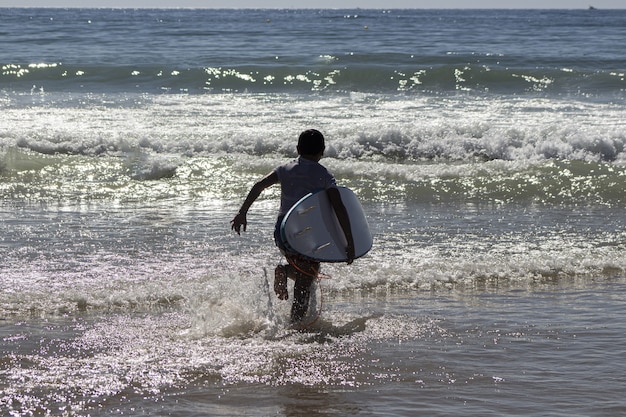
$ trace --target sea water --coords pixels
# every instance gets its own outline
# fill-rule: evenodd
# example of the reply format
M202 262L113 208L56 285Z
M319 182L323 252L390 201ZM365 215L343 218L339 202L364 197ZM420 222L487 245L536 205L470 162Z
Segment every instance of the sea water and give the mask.
M626 414L626 299L626 89L626 12L619 10L230 10L2 9L0 16L0 414L13 416L196 415L536 416L613 416ZM349 265L327 264L315 297L320 318L301 332L288 327L289 302L280 302L272 292L274 265L283 262L271 239L280 190L268 189L249 211L247 231L238 237L229 225L252 184L279 164L294 158L297 135L306 128L319 128L327 138L325 165L361 198L375 240L371 253Z

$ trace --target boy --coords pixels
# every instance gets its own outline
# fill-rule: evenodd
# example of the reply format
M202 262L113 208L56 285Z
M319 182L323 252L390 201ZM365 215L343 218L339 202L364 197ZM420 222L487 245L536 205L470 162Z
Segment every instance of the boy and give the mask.
M318 130L310 129L301 133L298 140L297 150L299 157L295 160L277 167L253 186L235 218L231 221L233 230L240 234L241 225L246 232L247 224L246 215L250 207L263 190L277 183L281 184L281 202L274 233L275 242L288 261L288 265L278 265L275 270L274 290L280 300L288 300L287 278L295 279L294 296L291 312L291 323L298 323L303 319L308 309L311 285L319 273L320 263L289 251L282 239L280 232L280 225L288 210L303 197L309 193L325 189L348 242L346 249L347 264L351 264L354 259L354 244L348 216L333 175L319 163L325 149L324 137Z

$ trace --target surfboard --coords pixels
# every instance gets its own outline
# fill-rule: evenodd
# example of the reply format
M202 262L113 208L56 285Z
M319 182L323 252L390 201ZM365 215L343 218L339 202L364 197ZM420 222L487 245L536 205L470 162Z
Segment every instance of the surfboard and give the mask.
M347 261L345 250L347 241L325 190L308 194L296 203L287 213L282 221L280 230L282 238L288 248L306 257L322 262L343 262ZM351 189L344 187L338 187L341 198L349 216L355 247L355 259L364 255L371 249L373 242L368 223L359 200Z

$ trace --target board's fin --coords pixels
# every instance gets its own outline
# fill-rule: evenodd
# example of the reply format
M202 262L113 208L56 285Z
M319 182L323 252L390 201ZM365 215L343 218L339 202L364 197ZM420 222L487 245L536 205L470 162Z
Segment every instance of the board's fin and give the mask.
M314 252L317 252L331 245L332 243L333 242L328 242L326 243L321 245L314 249Z
M304 228L304 229L297 233L296 232L296 236L300 236L312 230L313 230L313 228L309 226L309 227Z
M300 215L304 215L313 210L317 208L318 207L314 205L304 209L296 211Z

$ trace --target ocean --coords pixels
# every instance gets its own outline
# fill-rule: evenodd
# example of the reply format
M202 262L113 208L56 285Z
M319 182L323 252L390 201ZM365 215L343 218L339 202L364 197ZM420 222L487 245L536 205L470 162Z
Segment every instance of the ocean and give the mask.
M453 416L626 416L626 151L626 10L296 10L74 9L0 8L0 414L10 416ZM229 226L252 184L277 166L294 158L298 134L309 127L323 131L328 145L322 164L360 197L374 238L373 250L352 264L323 264L325 275L314 291L318 320L297 332L288 325L289 302L280 302L272 292L274 266L283 262L272 237L280 190L270 187L250 209L247 231L239 237Z

